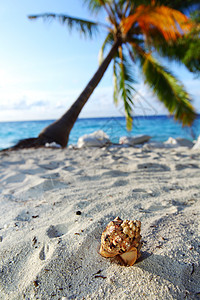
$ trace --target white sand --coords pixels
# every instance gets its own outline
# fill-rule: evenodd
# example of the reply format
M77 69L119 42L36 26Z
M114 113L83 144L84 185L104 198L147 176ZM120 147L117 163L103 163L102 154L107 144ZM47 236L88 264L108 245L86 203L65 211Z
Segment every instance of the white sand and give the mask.
M189 150L185 148L144 150L140 149L111 147L107 149L67 150L53 149L25 150L0 154L0 178L1 182L0 215L0 299L44 299L199 299L200 295L200 151ZM142 223L143 246L141 259L132 267L121 266L115 262L100 256L99 251L101 234L108 222L117 216L126 219L139 219ZM76 211L81 211L81 215L77 215Z

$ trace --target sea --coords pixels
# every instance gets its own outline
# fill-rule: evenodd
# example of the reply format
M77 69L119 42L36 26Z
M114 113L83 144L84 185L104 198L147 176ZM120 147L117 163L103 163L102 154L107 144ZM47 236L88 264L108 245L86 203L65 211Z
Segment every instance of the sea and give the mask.
M169 137L178 138L176 137L186 138L190 140L196 140L200 134L200 116L199 114L191 127L184 127L179 123L174 121L172 117L161 115L163 116L135 116L133 120L133 127L131 131L126 131L126 122L124 117L89 118L81 118L77 120L71 132L68 145L73 144L73 145L77 144L78 138L86 134L90 134L98 130L103 130L109 137L113 143L119 143L119 138L123 136L149 135L152 137L151 141L158 141L162 142L168 140ZM33 137L37 137L40 131L55 120L42 120L40 121L27 121L5 122L0 122L0 149L4 149L13 146L21 139Z

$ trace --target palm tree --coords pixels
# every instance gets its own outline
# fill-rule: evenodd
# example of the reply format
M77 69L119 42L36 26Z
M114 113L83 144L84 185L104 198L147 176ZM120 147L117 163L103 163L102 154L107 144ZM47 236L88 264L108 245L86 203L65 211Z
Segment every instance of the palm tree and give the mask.
M197 34L191 34L197 26L183 13L185 9L199 2L190 0L183 1L177 0L173 1L167 0L162 0L158 1L154 0L143 1L133 0L85 0L84 3L88 5L89 10L94 13L98 13L103 10L107 16L107 24L100 23L72 17L67 15L51 14L30 15L28 19L47 18L53 18L68 26L70 29L75 27L85 35L92 37L102 26L107 32L101 51L101 62L99 67L96 72L83 91L74 103L62 117L44 129L36 139L29 139L19 143L17 148L43 145L47 142L55 142L59 144L63 147L67 146L69 134L83 107L100 81L109 65L113 60L114 92L114 101L116 104L122 99L125 109L127 128L131 129L132 123L133 97L136 92L134 85L135 81L134 78L135 66L139 67L144 78L145 83L147 83L158 98L173 115L175 119L181 121L183 125L191 125L196 115L189 95L183 86L179 81L170 71L158 61L159 57L177 61L185 65L190 71L198 73L200 70L199 66L200 56L199 51L196 55L195 62L192 55L186 57L189 52L191 43L196 44L199 40L199 30ZM108 46L110 49L108 53L103 59L103 55Z

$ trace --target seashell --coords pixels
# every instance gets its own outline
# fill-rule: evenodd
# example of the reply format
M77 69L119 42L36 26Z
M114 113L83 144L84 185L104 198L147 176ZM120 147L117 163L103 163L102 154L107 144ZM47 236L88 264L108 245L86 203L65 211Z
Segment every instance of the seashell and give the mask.
M141 242L141 237L140 232L141 226L141 222L137 220L131 221L127 220L123 220L117 217L108 224L106 228L103 232L101 237L101 241L100 254L104 257L117 257L123 264L132 266L140 256L140 250L142 245Z

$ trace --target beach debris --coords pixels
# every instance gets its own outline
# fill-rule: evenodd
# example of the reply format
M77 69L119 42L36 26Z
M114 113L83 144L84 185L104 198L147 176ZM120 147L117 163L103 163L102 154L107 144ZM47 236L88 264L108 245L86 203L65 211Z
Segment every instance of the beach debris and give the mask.
M79 266L74 269L75 271L83 267L81 265Z
M192 263L192 265L191 276L194 272L194 263Z
M94 278L100 278L105 279L108 277L101 275L103 274L99 274L103 271L101 270L97 271L97 272L93 274Z
M35 235L33 239L32 238L33 246L37 243L37 237Z
M76 215L81 215L81 211L76 211Z
M109 138L107 134L103 131L101 129L90 134L87 134L83 136L78 139L77 147L79 148L88 147L102 147L111 143Z
M39 283L39 281L38 280L34 280L33 283L35 287L38 287Z
M101 275L95 275L94 278L99 278L106 279L108 277Z
M101 243L100 254L104 257L111 257L109 258L115 257L121 262L125 265L132 266L140 256L140 250L142 245L140 232L141 228L141 222L137 220L131 221L127 220L123 220L118 217L116 217L113 221L109 222L106 228L103 232L101 238Z
M92 275L97 275L101 273L103 271L101 269L99 270L95 273Z
M32 218L38 218L40 216L38 215L32 215Z

